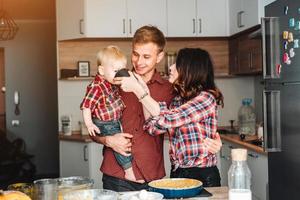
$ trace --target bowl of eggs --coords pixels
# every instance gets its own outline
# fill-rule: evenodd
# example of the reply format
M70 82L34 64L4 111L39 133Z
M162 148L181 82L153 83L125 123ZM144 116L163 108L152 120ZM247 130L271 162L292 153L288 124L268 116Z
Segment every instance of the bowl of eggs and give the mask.
M120 200L162 200L164 196L162 194L155 192L151 192L144 190L140 190L142 191L132 192L125 192L121 193L120 197Z

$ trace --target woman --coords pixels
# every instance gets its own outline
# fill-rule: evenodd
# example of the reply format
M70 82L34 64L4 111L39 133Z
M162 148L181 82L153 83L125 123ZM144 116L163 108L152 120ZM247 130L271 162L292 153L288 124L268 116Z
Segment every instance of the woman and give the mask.
M207 51L197 48L186 48L179 51L175 64L170 67L170 72L169 81L173 84L176 95L168 109L165 102L157 102L152 99L145 83L143 83L141 78L134 74L130 77L126 78L116 79L120 83L123 90L129 92L134 92L143 105L145 117L147 120L144 127L150 135L155 135L164 133L168 130L170 143L170 158L172 165L171 178L194 178L202 181L204 187L220 186L220 178L219 171L216 166L217 162L216 154L222 145L217 130L217 105L223 105L223 96L216 86L214 80L213 66L209 55ZM138 81L133 77L137 77Z

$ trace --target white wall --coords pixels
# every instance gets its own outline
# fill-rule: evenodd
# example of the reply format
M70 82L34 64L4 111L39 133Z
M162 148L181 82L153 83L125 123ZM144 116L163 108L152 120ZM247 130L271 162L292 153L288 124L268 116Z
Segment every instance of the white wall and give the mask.
M237 117L238 109L240 108L241 104L243 98L252 98L254 104L254 78L255 77L246 77L242 76L244 77L232 78L227 78L217 79L216 82L217 86L219 87L222 92L224 96L224 108L219 108L219 126L226 126L230 125L229 120L233 119L234 120L236 125L237 121ZM253 103L252 105L255 106Z
M225 105L223 109L219 108L219 125L222 126L229 125L229 120L232 119L237 120L237 113L240 106L243 98L251 98L254 100L254 77L240 77L238 78L218 78L216 81L217 86L220 88L224 96L224 101ZM58 84L59 111L59 118L63 115L72 115L72 124L73 130L79 130L78 121L82 121L82 117L79 108L81 102L85 92L86 87L90 81L59 81ZM60 131L61 129L61 123L60 125Z
M72 120L72 130L79 130L79 126L78 122L83 120L81 113L80 106L80 104L85 94L86 86L91 82L86 80L82 81L65 81L59 80L58 83L58 97L59 101L58 102L59 124L59 130L61 130L61 116L63 115L67 115L71 116Z

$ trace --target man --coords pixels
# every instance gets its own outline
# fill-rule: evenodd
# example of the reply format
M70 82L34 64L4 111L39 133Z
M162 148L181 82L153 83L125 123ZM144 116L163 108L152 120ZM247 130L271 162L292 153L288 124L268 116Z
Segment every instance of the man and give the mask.
M143 109L142 105L137 97L132 93L121 92L122 99L126 106L121 119L124 133L114 134L116 135L103 137L97 136L92 138L94 141L105 145L101 170L103 173L103 188L118 191L134 191L148 188L147 183L153 180L164 178L165 174L163 152L163 135L155 136L151 136L143 131L144 120ZM156 70L156 66L164 58L164 49L166 42L163 33L155 27L151 26L143 26L136 31L133 38L131 60L135 72L140 75L147 84L151 95L157 101L165 101L168 105L173 97L173 89L171 84L166 80L162 79ZM128 155L130 151L133 157L132 164L134 174L137 180L135 182L131 181L125 180L124 175L124 170L118 164L114 157L112 149L117 152L123 155ZM214 140L206 140L205 143L210 152L215 153L219 151L222 145L220 139ZM144 98L142 96L138 98Z
M165 176L163 153L163 135L153 137L143 131L144 118L142 105L133 93L129 93L121 92L122 98L126 106L121 118L124 133L117 134L113 136L99 137L92 137L94 141L104 144L107 148L104 149L104 156L101 168L103 175L103 188L118 191L124 191L139 190L147 188L147 183L153 180L159 179ZM166 80L162 79L156 70L156 65L164 58L164 49L166 42L163 33L155 27L151 26L144 26L137 30L133 38L131 60L135 72L140 75L147 84L150 90L151 95L155 100L170 103L173 96L171 84ZM133 157L132 166L137 182L129 181L124 179L124 170L119 166L114 157L112 149L126 156L130 151Z

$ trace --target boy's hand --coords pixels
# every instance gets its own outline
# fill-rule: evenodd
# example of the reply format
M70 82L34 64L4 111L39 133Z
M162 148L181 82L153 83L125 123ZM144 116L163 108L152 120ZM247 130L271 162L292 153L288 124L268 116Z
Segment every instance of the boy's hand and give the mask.
M93 124L87 125L87 128L90 136L96 136L96 133L100 134L100 130L99 129L96 125L92 123Z

